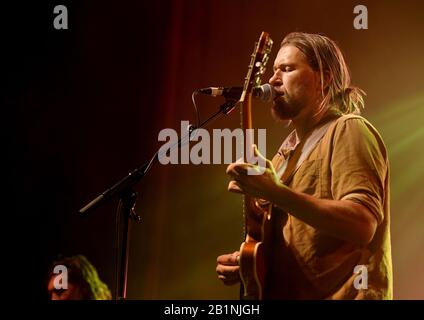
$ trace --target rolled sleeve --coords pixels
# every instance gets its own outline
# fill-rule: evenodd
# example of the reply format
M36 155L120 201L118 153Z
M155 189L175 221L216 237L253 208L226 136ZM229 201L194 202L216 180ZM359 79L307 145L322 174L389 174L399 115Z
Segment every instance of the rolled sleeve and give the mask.
M350 200L361 204L367 207L377 219L378 225L384 220L384 187L388 168L387 153L383 142L376 129L363 118L358 117L345 119L336 127L333 143L333 149L331 161L332 180L331 182L332 198L338 200Z

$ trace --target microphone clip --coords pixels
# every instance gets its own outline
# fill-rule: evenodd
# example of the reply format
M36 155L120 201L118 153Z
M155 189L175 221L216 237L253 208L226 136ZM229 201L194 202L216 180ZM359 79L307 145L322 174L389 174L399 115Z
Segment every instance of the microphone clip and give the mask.
M225 98L225 103L220 106L220 110L226 115L227 115L232 112L235 108L239 100L238 100L231 98Z

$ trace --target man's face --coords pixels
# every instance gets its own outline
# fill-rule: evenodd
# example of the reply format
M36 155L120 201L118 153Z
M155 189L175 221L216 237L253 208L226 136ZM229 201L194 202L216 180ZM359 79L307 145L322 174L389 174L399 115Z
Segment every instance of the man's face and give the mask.
M303 53L297 47L290 45L284 45L279 51L275 60L273 69L274 73L269 82L274 88L276 95L272 109L272 113L275 118L279 120L283 120L294 119L301 116L312 114L314 109L319 103L319 99L321 90L319 78L319 73L312 69Z
M78 300L82 299L82 296L81 291L79 287L70 282L68 282L68 288L66 289L56 289L54 286L54 280L56 276L52 276L49 281L48 286L48 291L51 300Z

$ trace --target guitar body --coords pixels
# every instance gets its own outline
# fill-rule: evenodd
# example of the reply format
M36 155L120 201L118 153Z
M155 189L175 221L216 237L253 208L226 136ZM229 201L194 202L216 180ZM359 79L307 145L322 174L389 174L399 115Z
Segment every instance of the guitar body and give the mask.
M273 212L271 204L261 204L253 198L246 195L243 202L243 208L245 223L245 238L240 248L240 275L242 283L241 299L261 299L272 298L275 285L272 285L269 275L275 273L272 268L275 259L279 252L278 248L284 244L282 234L282 219L283 215ZM251 162L253 159L253 151L252 146L253 142L252 131L246 129L252 129L252 118L251 109L253 88L260 85L260 76L264 73L266 65L273 42L268 33L262 32L259 41L255 44L255 49L252 55L248 73L245 80L244 89L240 98L241 108L241 126L244 131L245 136L244 143L244 162Z
M241 244L240 250L239 266L240 264L240 274L243 288L242 299L250 300L263 298L263 292L265 284L267 259L266 249L266 243L263 242L265 233L266 213L262 211L259 207L254 204L254 199L250 197L244 196L245 216L245 228L247 228L247 232L245 237L245 241ZM246 209L247 205L251 207L247 211Z
M283 228L287 219L287 214L269 204L262 206L255 202L254 206L245 211L246 224L247 232L245 240L241 245L240 250L240 274L242 282L243 292L241 298L245 300L279 299L284 297L285 293L279 284L284 282L283 278L285 273L283 268L284 254L285 247L283 233ZM247 200L252 201L252 198L246 196Z

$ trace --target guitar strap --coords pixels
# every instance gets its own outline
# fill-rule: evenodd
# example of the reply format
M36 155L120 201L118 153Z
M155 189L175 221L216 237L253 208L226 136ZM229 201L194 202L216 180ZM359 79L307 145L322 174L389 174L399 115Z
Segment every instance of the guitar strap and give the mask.
M329 121L325 121L322 125L315 129L304 137L286 159L278 170L277 174L281 177L280 180L286 185L288 185L296 172L302 164L307 158L325 134L330 126L336 119L336 118L331 117Z

